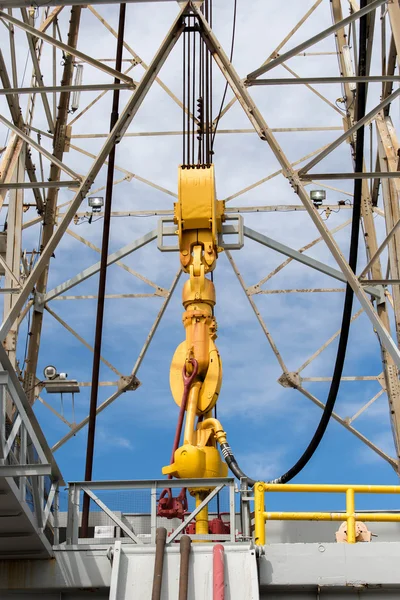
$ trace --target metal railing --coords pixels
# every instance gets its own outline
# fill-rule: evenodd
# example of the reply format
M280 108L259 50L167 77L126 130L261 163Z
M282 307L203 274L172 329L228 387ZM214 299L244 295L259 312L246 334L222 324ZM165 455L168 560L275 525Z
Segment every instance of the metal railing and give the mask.
M373 485L299 484L277 484L257 482L254 487L255 544L260 545L265 545L265 528L267 520L314 521L347 521L347 543L356 543L356 521L383 522L400 522L400 513L378 512L355 512L355 494L400 494L400 486L388 485ZM265 492L305 492L328 493L344 493L346 497L346 512L265 512Z
M196 518L197 514L215 498L224 488L228 490L229 496L229 514L230 534L191 535L193 540L213 541L217 540L235 542L235 483L233 478L214 478L212 479L146 480L70 482L68 489L68 506L66 540L66 545L76 545L80 542L79 533L81 518L81 502L83 493L86 493L114 525L118 527L129 540L137 544L142 544L146 542L123 515L119 516L104 503L98 496L99 491L125 491L149 490L150 518L150 527L146 539L151 543L155 543L157 524L157 508L158 496L163 489L167 487L173 489L202 487L211 490L207 497L177 525L167 538L167 545L178 540L188 526ZM96 541L101 544L101 537Z
M11 364L2 346L0 344L0 358L1 364L0 369L0 477L5 478L8 488L7 493L12 494L23 510L32 517L39 536L43 531L48 523L54 529L53 509L57 499L58 486L65 483L60 472L33 411Z

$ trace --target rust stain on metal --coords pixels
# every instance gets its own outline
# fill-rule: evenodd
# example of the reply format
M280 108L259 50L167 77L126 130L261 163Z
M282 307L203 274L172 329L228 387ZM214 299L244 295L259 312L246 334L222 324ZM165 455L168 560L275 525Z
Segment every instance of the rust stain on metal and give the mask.
M0 581L6 582L6 589L13 590L33 589L35 587L35 571L37 574L37 560L9 560L5 561L0 561ZM46 559L46 570L50 576L53 575L57 567L56 559Z

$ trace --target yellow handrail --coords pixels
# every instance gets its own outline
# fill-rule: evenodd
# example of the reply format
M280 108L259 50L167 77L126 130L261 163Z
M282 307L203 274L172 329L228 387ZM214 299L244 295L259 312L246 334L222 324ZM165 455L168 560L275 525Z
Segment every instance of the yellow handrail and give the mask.
M255 545L265 545L265 521L270 520L300 520L347 521L347 543L356 543L356 520L375 522L400 522L400 513L355 513L355 493L400 494L400 486L390 485L349 485L327 484L278 484L257 482L254 487L255 519ZM265 512L265 492L308 492L331 493L346 493L346 513L315 512Z

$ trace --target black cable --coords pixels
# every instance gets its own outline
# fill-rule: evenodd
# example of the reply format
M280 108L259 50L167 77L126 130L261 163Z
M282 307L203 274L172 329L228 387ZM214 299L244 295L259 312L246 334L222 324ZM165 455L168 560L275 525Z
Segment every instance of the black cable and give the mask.
M209 94L210 114L212 120L213 110L213 60L210 60L210 75ZM213 131L213 126L211 121L209 130L210 140L210 155L207 162L212 163L213 161L213 152L211 136ZM213 0L209 0L210 7L209 8L209 23L211 30L213 27Z
M216 133L223 109L228 88L228 82L227 80L225 87L218 115L212 138L211 147L211 154L213 154L213 150ZM237 0L234 0L233 24L232 29L232 35L230 57L230 61L232 64L234 49L236 28L237 6Z
M195 124L196 96L196 40L195 21L193 18L193 67L192 84L193 88L192 95L192 154L191 163L194 167L195 163Z
M211 125L210 120L212 117L210 114L210 105L209 101L210 87L210 53L206 47L205 64L205 110L206 132L206 163L209 164L210 162L210 156L211 146L210 133ZM208 22L209 18L209 0L206 0L205 7L205 18Z
M186 31L183 34L183 92L183 108L182 112L183 116L183 122L182 126L183 138L182 144L183 156L182 164L184 165L186 160L186 112L185 113L186 105Z
M204 153L204 138L203 140L204 132L204 120L203 116L204 110L204 41L200 35L199 44L199 87L198 110L198 137L197 135L198 143L198 151L197 164L200 165L204 162L203 151ZM203 12L203 5L201 8L201 12Z
M292 479L305 467L316 451L325 433L334 408L339 389L346 353L350 327L354 293L351 287L347 283L343 312L341 330L333 375L327 401L321 419L310 443L295 465L280 477L269 483L286 483ZM362 179L355 179L353 209L349 258L349 265L353 272L356 273L361 211ZM359 76L366 76L367 21L367 17L363 16L360 20L359 68L358 72ZM247 478L249 485L254 485L255 480L248 478L240 468L233 454L229 444L221 444L222 453L229 467L237 478ZM355 147L355 172L362 172L364 159L364 126L358 128ZM357 102L357 122L365 115L366 101L366 84L361 82L357 86L356 98ZM366 6L367 0L361 0L360 9Z
M187 32L187 165L190 165L191 150L190 145L191 138L190 133L191 119L191 115L190 111L191 107L191 98L190 96L191 88L190 84L191 80L191 39L190 32ZM190 18L188 23L190 27Z

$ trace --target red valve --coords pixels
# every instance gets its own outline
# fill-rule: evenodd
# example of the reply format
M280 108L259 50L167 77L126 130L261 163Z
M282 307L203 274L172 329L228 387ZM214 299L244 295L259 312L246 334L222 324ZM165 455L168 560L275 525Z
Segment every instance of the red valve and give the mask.
M172 496L171 488L165 488L161 493L158 504L157 516L169 519L178 518L183 520L185 514L188 509L188 506L186 494L186 488L183 488L176 498Z

